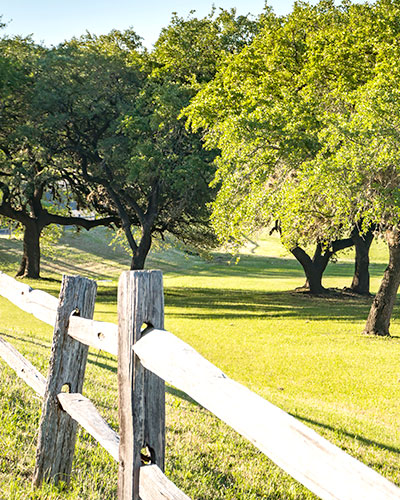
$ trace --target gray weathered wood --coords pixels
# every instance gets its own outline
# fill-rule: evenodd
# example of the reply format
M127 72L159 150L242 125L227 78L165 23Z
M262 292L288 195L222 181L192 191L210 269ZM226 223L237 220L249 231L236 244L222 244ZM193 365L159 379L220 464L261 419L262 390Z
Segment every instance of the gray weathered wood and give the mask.
M139 471L141 464L141 450L147 447L151 454L151 463L158 465L160 469L164 470L165 426L165 390L163 381L143 368L132 350L132 345L142 337L142 326L150 325L156 328L163 328L164 316L164 305L162 281L162 273L158 271L131 271L122 274L119 281L118 300L119 333L118 362L120 448L118 493L120 500L139 500Z
M58 399L64 411L65 411L103 446L117 462L119 459L119 436L107 423L100 414L91 401L81 394L69 393L59 393Z
M120 441L119 436L107 423L99 413L91 401L81 394L59 393L58 398L63 409L100 443L111 455L117 461L119 461L119 445ZM158 500L161 498L167 500L190 500L190 498L178 489L165 475L157 465L141 466L139 476L139 490L140 500Z
M21 283L8 275L0 272L0 295L4 297L26 312L31 313L40 320L54 327L59 299L41 290L34 290L28 285Z
M400 489L392 483L329 442L314 431L280 409L236 382L230 379L187 344L167 331L152 330L140 339L133 347L143 366L155 373L171 384L185 392L248 439L279 466L324 500L400 500Z
M147 465L140 468L140 481L139 492L141 500L190 500L190 498L175 486L162 472L157 465Z
M62 281L59 304L54 332L52 349L46 390L43 405L36 456L36 463L34 475L34 485L40 485L45 480L51 480L56 483L60 481L68 481L71 470L75 444L77 424L70 416L61 409L57 397L62 391L63 385L69 388L68 392L81 393L86 365L88 347L74 340L67 334L69 318L73 311L78 310L82 317L93 317L96 292L96 283L86 278L64 276Z
M34 389L37 394L42 397L44 396L46 387L46 379L25 357L10 344L0 337L0 355L7 364L15 371L17 375L27 383L30 387Z
M87 319L77 316L72 315L70 318L68 333L71 337L89 346L105 351L114 355L118 355L118 326L112 323L96 321Z

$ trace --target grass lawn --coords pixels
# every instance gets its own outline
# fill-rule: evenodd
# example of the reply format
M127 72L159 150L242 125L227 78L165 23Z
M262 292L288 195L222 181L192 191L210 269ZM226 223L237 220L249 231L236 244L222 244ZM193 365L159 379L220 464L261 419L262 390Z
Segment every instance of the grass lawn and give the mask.
M162 269L164 273L166 312L166 328L190 344L230 376L298 418L337 445L400 486L400 396L400 335L399 308L395 309L390 338L372 338L361 335L371 298L314 298L291 292L305 281L302 270L273 237L261 237L256 244L249 243L237 265L229 264L229 256L218 254L212 261L206 262L173 249L158 250L151 255L147 267ZM238 499L312 499L316 497L280 470L245 440L173 387L167 387L167 475L194 500ZM80 430L70 488L45 486L40 490L32 490L31 485L41 401L0 360L0 500L53 499L116 499L117 466L104 450L84 431ZM99 281L95 319L116 322L117 280L120 272L127 269L129 258L120 250L114 251L106 245L104 231L96 230L77 236L68 231L60 244L59 256L54 259L43 258L43 280L28 283L58 296L61 273L86 275ZM46 375L53 330L0 297L0 333ZM114 428L118 428L116 394L116 358L110 355L90 350L84 391ZM338 262L329 265L324 282L325 286L338 287L349 286L353 270L352 253L342 254ZM15 273L21 250L21 242L0 238L0 269L11 274ZM383 244L375 244L372 253L371 278L372 290L376 291L385 267L387 255Z

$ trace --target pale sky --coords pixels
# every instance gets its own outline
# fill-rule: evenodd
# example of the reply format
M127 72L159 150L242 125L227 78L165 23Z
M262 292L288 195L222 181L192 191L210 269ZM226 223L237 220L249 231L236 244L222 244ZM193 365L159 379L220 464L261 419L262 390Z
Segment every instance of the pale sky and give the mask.
M203 17L209 13L213 5L227 9L235 7L238 14L260 14L264 8L265 0L132 0L0 0L0 16L9 26L1 32L8 35L25 35L32 34L35 42L42 42L47 46L56 45L75 36L79 36L88 31L97 35L107 33L113 29L123 30L132 27L136 33L142 37L144 45L150 48L157 39L161 29L169 24L172 12L177 12L179 16L187 17L191 9L196 11L196 16ZM293 0L268 0L268 4L273 7L276 14L286 14L290 12L293 4Z

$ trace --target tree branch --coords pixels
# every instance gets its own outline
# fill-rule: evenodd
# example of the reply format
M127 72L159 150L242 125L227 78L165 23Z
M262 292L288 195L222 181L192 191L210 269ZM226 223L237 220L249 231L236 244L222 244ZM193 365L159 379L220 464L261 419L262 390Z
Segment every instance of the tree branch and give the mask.
M109 226L112 224L117 224L121 220L117 217L109 217L98 219L90 220L82 217L62 216L54 214L44 211L45 219L44 217L45 226L52 223L62 225L71 225L84 227L87 230L99 226Z
M349 248L354 245L354 242L352 238L348 238L344 239L336 240L331 244L332 251L332 254L344 249Z

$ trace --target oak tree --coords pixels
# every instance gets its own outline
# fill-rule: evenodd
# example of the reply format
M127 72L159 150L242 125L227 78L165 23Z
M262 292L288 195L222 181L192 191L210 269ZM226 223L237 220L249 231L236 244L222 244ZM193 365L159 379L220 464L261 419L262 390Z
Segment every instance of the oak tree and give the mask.
M86 35L49 52L42 62L44 70L36 89L36 99L44 115L46 134L42 141L54 144L54 153L74 161L77 178L91 190L91 196L109 214L118 217L132 252L131 269L142 269L151 246L153 235L168 232L185 242L205 246L215 244L215 239L209 224L209 204L215 196L209 185L214 173L214 152L203 150L200 135L188 132L179 114L202 84L213 76L222 56L248 40L253 24L244 18L236 18L234 13L222 12L215 20L211 16L200 20L192 16L186 20L174 16L169 27L163 30L153 52L149 53L141 47L137 35L132 31L121 32L115 31L103 36Z
M353 286L357 291L369 292L368 258L371 230L367 239L354 220L336 222L333 199L310 195L311 185L306 177L307 167L317 157L324 146L324 132L327 118L332 110L346 110L347 105L339 95L357 89L373 73L374 53L373 37L356 37L364 23L369 27L374 15L368 6L359 6L346 3L336 7L333 1L321 1L315 6L297 2L291 14L285 17L278 17L268 10L261 19L261 32L252 43L220 69L214 80L194 98L187 111L192 127L196 130L205 129L205 146L219 149L215 182L221 186L216 199L212 217L216 231L224 242L241 241L243 235L278 220L283 242L303 266L310 292L324 293L321 278L330 258L339 250L357 244L357 262ZM305 248L316 241L316 249L313 256L308 255ZM313 194L318 194L318 185ZM323 182L329 182L329 175Z
M0 40L1 56L0 60L2 80L0 84L1 101L0 124L0 216L10 219L23 228L23 254L17 275L35 278L40 278L40 239L44 229L54 225L74 225L88 229L103 224L109 224L114 220L108 217L100 220L88 220L82 217L73 216L69 208L72 201L79 206L88 207L87 202L79 204L79 200L83 201L84 197L79 197L71 190L74 184L70 166L52 153L45 143L41 142L41 129L42 125L41 110L36 110L34 100L35 86L40 73L39 60L46 55L46 49L36 44L29 38L14 37L10 39L5 37Z

